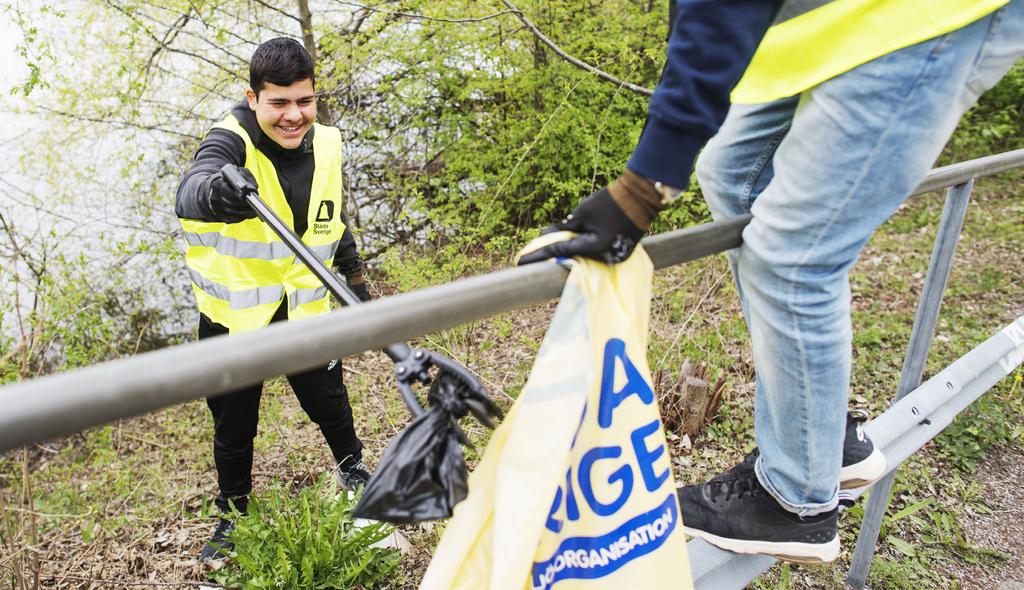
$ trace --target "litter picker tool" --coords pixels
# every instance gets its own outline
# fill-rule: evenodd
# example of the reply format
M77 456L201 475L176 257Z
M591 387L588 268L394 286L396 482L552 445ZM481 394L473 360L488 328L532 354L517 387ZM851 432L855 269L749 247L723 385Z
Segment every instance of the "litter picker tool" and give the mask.
M438 368L436 379L443 378L450 386L445 388L458 398L456 402L488 428L494 428L493 417L501 417L501 412L489 397L482 385L466 367L451 359L432 351L410 347L405 343L396 343L382 348L394 363L394 373L400 393L410 412L417 418L423 415L426 411L417 399L413 386L417 383L426 385L432 383L430 368ZM221 171L224 179L244 196L246 201L259 216L340 302L347 306L359 305L361 301L277 215L259 196L257 186L242 175L235 166L227 165ZM461 443L472 446L463 431L456 424L456 433Z
M454 506L468 496L467 469L459 443L472 446L457 421L469 412L488 428L494 428L493 419L502 415L479 382L463 365L432 351L410 348L406 343L396 343L382 349L394 361L394 374L403 400L414 417L413 421L393 438L364 489L353 512L354 516L399 524L450 518ZM256 184L244 177L236 166L228 165L222 168L222 177L245 198L246 202L338 300L347 306L361 304L360 300L260 198ZM427 410L420 404L413 388L417 383L430 385ZM431 368L437 369L432 379Z

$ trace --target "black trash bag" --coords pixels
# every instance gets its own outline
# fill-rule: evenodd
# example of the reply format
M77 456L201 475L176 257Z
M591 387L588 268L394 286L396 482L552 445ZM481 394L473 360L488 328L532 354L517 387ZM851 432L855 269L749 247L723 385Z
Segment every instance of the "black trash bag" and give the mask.
M466 438L457 425L457 420L468 413L460 379L442 370L434 380L428 395L430 408L415 420L392 440L368 483L354 511L356 517L401 524L449 518L455 505L464 499L468 493L466 464L458 442Z

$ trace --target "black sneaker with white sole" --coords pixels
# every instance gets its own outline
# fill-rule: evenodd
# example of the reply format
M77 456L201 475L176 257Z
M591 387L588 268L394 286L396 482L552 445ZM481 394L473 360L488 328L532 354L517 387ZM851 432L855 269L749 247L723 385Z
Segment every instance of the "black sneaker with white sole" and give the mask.
M221 518L216 528L211 537L202 548L200 555L200 561L207 562L228 557L235 545L229 540L230 534L234 531L235 527L234 521L227 519Z
M371 476L366 464L361 459L353 464L343 466L339 465L336 470L335 477L338 486L346 490L354 492L367 484Z
M862 410L853 410L847 414L846 427L839 483L840 490L845 490L863 487L873 483L882 477L886 472L887 464L884 454L878 450L870 439L863 431L862 424L868 420L868 414ZM757 457L760 451L756 448L743 460L753 462Z
M838 558L840 547L837 525L837 510L804 518L783 508L760 484L754 471L755 453L750 453L742 463L704 484L683 487L678 490L684 530L688 535L700 538L720 548L739 553L766 554L787 561L809 564L830 562Z
M840 490L862 487L873 483L882 477L886 472L887 464L884 454L878 449L863 431L862 424L868 420L868 414L862 410L854 410L847 413L846 430L843 451L842 468L840 474Z
M744 458L743 462L705 484L679 488L679 495L685 531L692 536L699 537L719 547L736 552L769 554L784 560L802 563L817 563L835 560L840 546L836 534L837 510L804 519L785 509L769 495L757 479L753 469L760 452L756 449ZM868 419L866 412L855 410L847 413L840 482L840 502L848 506L853 500L845 490L866 486L876 481L884 475L887 465L885 458L863 431L862 426Z

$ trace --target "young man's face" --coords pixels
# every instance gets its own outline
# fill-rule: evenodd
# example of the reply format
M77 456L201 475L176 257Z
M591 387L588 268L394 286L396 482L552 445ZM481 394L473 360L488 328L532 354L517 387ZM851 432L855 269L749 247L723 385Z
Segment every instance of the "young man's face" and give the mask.
M255 113L258 123L265 134L285 149L293 149L299 146L304 136L316 119L317 109L313 85L311 79L303 79L286 86L280 86L267 82L257 97L253 89L248 89L246 93L249 106Z

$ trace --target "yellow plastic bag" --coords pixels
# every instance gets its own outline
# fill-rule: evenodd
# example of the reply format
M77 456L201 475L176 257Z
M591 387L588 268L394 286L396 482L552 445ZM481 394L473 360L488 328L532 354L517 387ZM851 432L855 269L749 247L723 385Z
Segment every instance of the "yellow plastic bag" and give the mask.
M691 575L670 460L646 358L652 264L640 246L626 262L611 266L588 260L576 261L524 390L492 438L481 461L469 480L469 495L454 511L422 583L421 590L546 589L692 589ZM542 236L545 242L565 236Z

